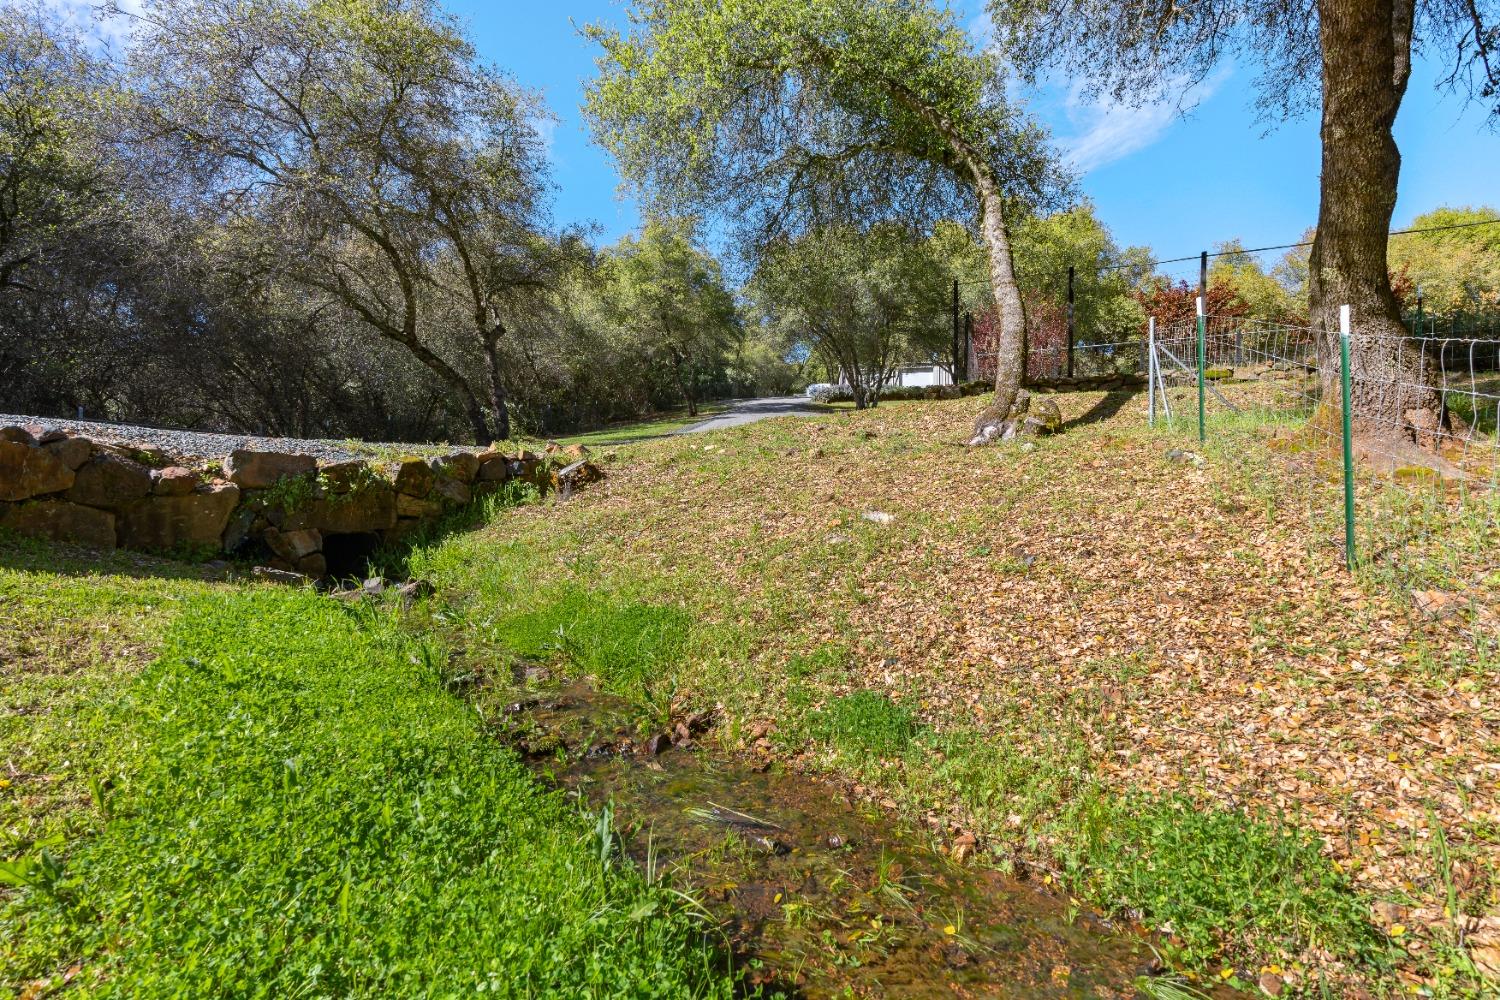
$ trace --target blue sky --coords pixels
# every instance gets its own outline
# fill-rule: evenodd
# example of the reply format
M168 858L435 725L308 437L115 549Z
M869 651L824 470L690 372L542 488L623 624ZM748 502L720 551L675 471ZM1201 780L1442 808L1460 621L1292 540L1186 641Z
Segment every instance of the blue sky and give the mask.
M1122 245L1146 244L1163 257L1185 256L1233 237L1252 247L1293 242L1316 220L1319 163L1318 126L1315 116L1281 125L1268 133L1253 115L1252 68L1227 66L1200 90L1198 106L1184 118L1169 108L1128 109L1084 104L1064 81L1026 99L1082 173L1082 188ZM616 197L618 181L606 154L590 142L579 111L585 81L594 73L594 51L575 26L594 21L623 22L623 8L613 0L574 0L558 5L510 0L447 0L447 5L465 21L483 56L512 73L521 83L541 91L559 120L550 141L557 192L554 211L559 222L595 222L601 238L610 242L639 223L635 206ZM1485 128L1483 110L1436 91L1437 66L1419 61L1396 128L1403 160L1395 225L1402 228L1417 214L1442 204L1500 206L1500 137ZM983 34L982 0L952 0L965 24L977 35ZM55 6L80 10L91 0L50 0Z
M1111 109L1084 105L1060 86L1031 97L1031 106L1084 171L1082 187L1122 244L1149 244L1162 256L1185 255L1237 236L1249 247L1292 242L1316 220L1319 161L1317 118L1288 123L1267 134L1254 117L1250 69L1228 68L1212 81L1196 110L1185 118L1165 109ZM608 0L576 0L562 5L454 0L448 5L466 20L482 52L526 84L540 89L561 119L552 142L560 221L596 220L609 240L636 224L635 206L615 199L617 180L604 152L589 142L578 111L584 81L593 73L593 51L571 22L623 21L621 6ZM1500 207L1500 138L1484 129L1484 113L1434 91L1435 68L1424 63L1418 66L1396 129L1404 157L1396 219L1398 226L1437 204L1489 204ZM981 4L968 2L967 24Z

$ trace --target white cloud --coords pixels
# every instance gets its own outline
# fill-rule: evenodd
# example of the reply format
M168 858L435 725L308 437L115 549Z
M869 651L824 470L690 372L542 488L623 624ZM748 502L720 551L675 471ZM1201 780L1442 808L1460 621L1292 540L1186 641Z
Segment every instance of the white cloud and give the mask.
M1188 86L1188 80L1178 78L1169 82L1165 92L1181 95L1180 99L1136 107L1107 97L1086 100L1083 96L1083 85L1076 80L1070 85L1063 107L1063 113L1071 127L1068 134L1057 137L1064 155L1080 173L1086 173L1112 162L1122 159L1155 143L1180 116L1210 98L1232 71L1227 67L1195 86Z

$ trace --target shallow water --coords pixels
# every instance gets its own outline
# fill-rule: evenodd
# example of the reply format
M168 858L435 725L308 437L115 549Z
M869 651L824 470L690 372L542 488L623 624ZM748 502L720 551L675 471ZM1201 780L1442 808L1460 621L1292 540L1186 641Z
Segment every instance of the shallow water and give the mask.
M1137 997L1136 980L1153 969L1155 957L1142 935L1100 920L1031 885L976 865L958 865L880 812L855 802L833 784L707 747L666 747L654 757L636 736L626 704L575 684L556 694L509 705L507 730L542 778L575 792L596 809L610 804L626 851L636 862L697 898L716 921L750 982L801 996L998 997Z

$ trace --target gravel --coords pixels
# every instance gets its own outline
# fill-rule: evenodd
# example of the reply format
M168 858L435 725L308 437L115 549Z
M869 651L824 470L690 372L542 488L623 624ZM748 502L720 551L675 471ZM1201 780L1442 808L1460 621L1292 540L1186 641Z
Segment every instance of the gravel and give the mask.
M393 444L254 436L166 429L114 423L6 414L0 414L0 426L40 425L44 430L57 429L83 435L102 442L155 446L171 456L187 459L223 460L236 448L310 456L326 462L375 457L382 455L444 453L459 449L407 444Z

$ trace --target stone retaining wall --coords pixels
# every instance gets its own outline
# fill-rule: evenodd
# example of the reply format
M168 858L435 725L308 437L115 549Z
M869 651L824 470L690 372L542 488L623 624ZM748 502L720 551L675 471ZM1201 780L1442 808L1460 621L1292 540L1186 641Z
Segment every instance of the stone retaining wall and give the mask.
M1119 389L1146 387L1147 377L1143 374L1118 374L1067 377L1061 376L1048 378L1028 379L1025 384L1026 388L1041 392L1095 391L1111 391Z
M588 460L586 448L549 446L547 454L458 451L428 459L411 457L388 462L366 459L320 464L313 456L237 449L219 463L195 466L177 463L159 449L99 440L33 425L0 427L0 527L22 534L103 549L125 548L182 555L234 554L249 556L274 567L320 577L363 554L514 480L567 492L604 474Z

